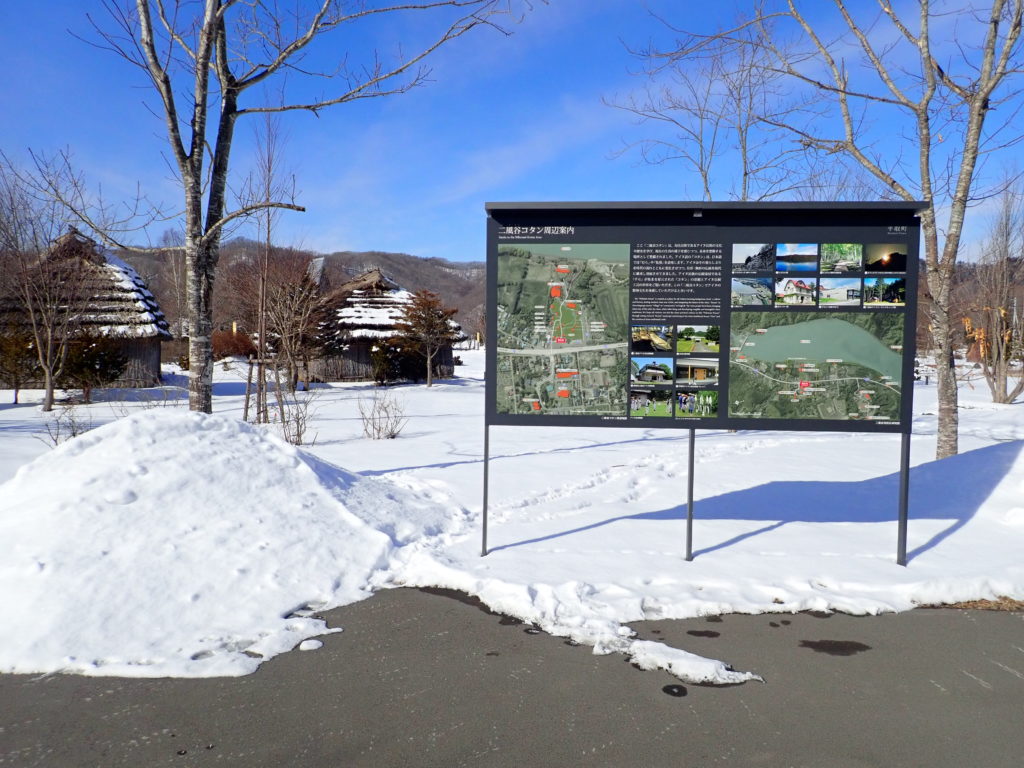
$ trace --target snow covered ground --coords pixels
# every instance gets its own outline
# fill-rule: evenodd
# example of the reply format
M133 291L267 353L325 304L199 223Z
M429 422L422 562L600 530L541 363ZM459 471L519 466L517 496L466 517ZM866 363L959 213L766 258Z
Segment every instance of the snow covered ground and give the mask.
M101 402L76 408L78 418L96 428L53 449L45 439L47 416L38 410L39 393L22 393L23 405L10 405L12 392L0 396L0 671L139 676L245 675L276 653L318 645L312 638L327 631L316 611L366 598L376 589L405 585L451 587L479 597L487 606L604 652L623 652L644 668L665 668L688 682L740 682L758 673L632 637L628 622L738 612L789 612L810 609L866 613L907 610L917 605L1005 595L1024 599L1024 405L993 406L983 382L965 383L961 392L961 455L936 463L934 386L916 386L907 568L896 565L899 436L768 432L697 432L693 562L685 562L687 431L627 429L491 428L489 556L480 558L483 424L483 352L471 351L456 380L392 389L410 419L398 439L374 441L363 438L358 404L375 393L366 383L319 389L312 445L297 449L240 420L245 369L218 365L213 417L185 410L182 378L171 373L165 388L137 393L100 393Z

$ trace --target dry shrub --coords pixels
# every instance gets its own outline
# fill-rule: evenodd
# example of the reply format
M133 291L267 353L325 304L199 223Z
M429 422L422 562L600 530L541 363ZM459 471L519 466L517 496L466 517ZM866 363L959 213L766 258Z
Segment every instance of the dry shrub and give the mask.
M374 439L393 439L398 436L407 421L404 415L404 405L390 392L374 393L373 399L368 402L362 399L358 400L358 408L362 420L365 436Z
M218 360L228 357L237 356L248 357L257 353L256 346L248 335L242 332L215 331L211 338L214 359Z

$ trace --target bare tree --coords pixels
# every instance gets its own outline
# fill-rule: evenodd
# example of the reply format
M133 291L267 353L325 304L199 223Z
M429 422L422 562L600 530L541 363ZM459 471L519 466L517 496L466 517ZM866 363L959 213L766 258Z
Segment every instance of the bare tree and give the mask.
M3 255L4 289L0 297L0 319L6 327L20 330L30 338L44 386L43 411L52 411L56 387L67 357L68 343L75 331L77 316L80 309L85 263L82 250L88 247L77 234L71 233L58 237L67 224L66 210L54 200L36 197L24 174L4 156L0 165L0 251Z
M221 239L225 227L267 208L304 210L291 199L253 200L232 209L228 202L228 181L237 120L247 115L303 111L315 114L329 107L363 99L402 93L428 81L424 60L441 47L479 26L496 27L499 15L509 15L511 0L437 0L390 5L332 0L297 2L287 11L269 0L106 0L114 28L96 27L106 46L143 71L158 96L170 152L182 186L189 337L189 401L191 410L212 411L212 295ZM423 22L439 22L439 31L412 54L388 64L376 53L366 64L352 65L345 50L335 54L337 66L320 71L308 56L318 43L328 47L333 33L351 33L356 24L383 16L414 16ZM282 86L286 101L274 103L260 96L273 81ZM308 86L312 80L327 90L312 97Z
M718 80L714 74L720 62L712 61L692 72L682 67L674 68L668 75L671 84L650 83L641 93L633 93L624 101L606 103L634 114L641 123L654 123L667 127L668 137L650 137L627 145L623 151L638 149L644 162L651 164L679 161L690 167L700 181L703 200L713 200L712 182L713 174L726 151L726 117L714 100L714 90Z
M832 0L833 18L821 13L823 3L800 3L796 0L771 0L755 5L751 14L729 29L708 33L684 32L671 48L658 53L667 61L682 63L720 58L740 47L755 50L766 69L780 77L779 85L805 106L785 121L765 119L790 134L804 152L823 157L842 157L860 165L895 198L924 203L920 213L932 331L939 359L937 370L939 425L936 456L945 457L958 451L957 383L953 366L953 349L958 319L953 311L953 277L968 205L994 191L977 189L980 163L1021 139L1017 118L1020 101L1013 86L1021 70L1021 39L1024 0L991 0L985 8L918 0L916 19L889 0L878 0L874 12L864 2L850 7L845 0ZM934 38L932 30L954 14L958 21L950 39ZM895 136L901 143L896 149L885 141ZM813 19L802 9L814 7Z
M265 329L268 339L274 344L276 356L286 371L288 388L294 393L301 371L305 371L308 386L308 359L314 346L322 315L321 297L312 270L312 258L307 254L289 249L279 250L268 259L265 286Z
M721 48L695 61L672 57L652 47L630 51L644 62L647 85L641 92L632 94L623 101L605 103L634 114L642 124L650 125L659 134L631 143L623 151L638 148L644 161L653 164L679 160L691 168L700 180L703 200L712 200L717 190L739 200L761 200L795 192L810 176L797 173L791 162L798 149L781 141L779 125L798 105L785 103L777 87L782 76L766 64L766 52L751 43ZM727 188L715 184L723 179L731 180Z
M967 340L974 343L974 351L992 395L993 403L1012 403L1024 390L1024 378L1019 367L1024 349L1024 200L1019 190L1009 189L1002 194L1000 210L993 223L983 254L966 285L960 286L966 311L964 319Z
M186 317L186 288L184 250L183 251L184 237L180 231L173 229L166 229L159 239L159 264L156 271L156 284L153 291L160 294L161 306L176 338L183 338L188 336Z
M257 337L255 411L257 423L269 423L267 366L270 350L268 343L268 296L270 288L270 267L273 244L273 233L280 211L273 207L265 207L256 216L261 242L257 248L255 286L255 329ZM246 184L248 200L271 200L294 194L294 179L289 185L283 181L280 167L283 138L279 114L267 112L255 129L256 153L256 168ZM306 277L309 265L307 260L299 268L298 276L288 269L275 264L275 298L291 299L290 292L284 286L300 282ZM286 350L286 359L289 363L288 377L293 393L295 386L295 347L293 335L286 330L277 346L278 351ZM290 331L287 321L292 317L277 301L275 305L275 318L279 326L282 320ZM278 359L275 355L275 375L279 381Z

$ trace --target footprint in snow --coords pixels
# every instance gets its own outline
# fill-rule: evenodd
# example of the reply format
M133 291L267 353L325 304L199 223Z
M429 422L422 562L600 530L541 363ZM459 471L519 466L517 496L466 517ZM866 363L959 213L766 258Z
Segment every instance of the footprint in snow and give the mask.
M132 503L138 499L137 495L131 489L125 488L108 492L104 495L104 499L107 503L124 505Z

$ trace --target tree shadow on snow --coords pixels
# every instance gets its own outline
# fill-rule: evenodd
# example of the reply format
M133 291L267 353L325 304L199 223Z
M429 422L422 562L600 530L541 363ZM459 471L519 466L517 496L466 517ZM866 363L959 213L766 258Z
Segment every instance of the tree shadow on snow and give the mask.
M695 551L694 557L730 547L739 542L776 529L793 522L834 523L891 522L898 520L899 472L862 481L779 481L694 501L694 520L726 520L765 521L766 525L710 547ZM907 554L908 561L933 548L967 524L1008 473L1024 447L1024 441L1012 441L975 450L912 468L910 474L908 518L950 520L950 525ZM623 520L686 520L686 502L666 509L632 515L624 515L550 535L494 547L492 551L537 543L592 530Z
M541 450L531 450L514 453L491 454L490 459L492 464L497 461L535 456L574 453L587 450L616 447L634 443L659 442L677 442L689 439L677 430L668 433L664 430L646 429L641 436L612 441L603 441L593 440L579 444ZM448 452L455 455L467 455L473 458L425 464L403 466L362 472L365 475L384 475L396 472L412 471L426 469L444 469L458 465L483 464L483 456L477 452L465 452L461 450ZM577 428L574 437L586 432L586 428ZM416 436L430 434L427 432L420 432ZM402 437L411 435L403 432ZM455 416L465 415L456 412ZM598 427L593 430L607 429Z

